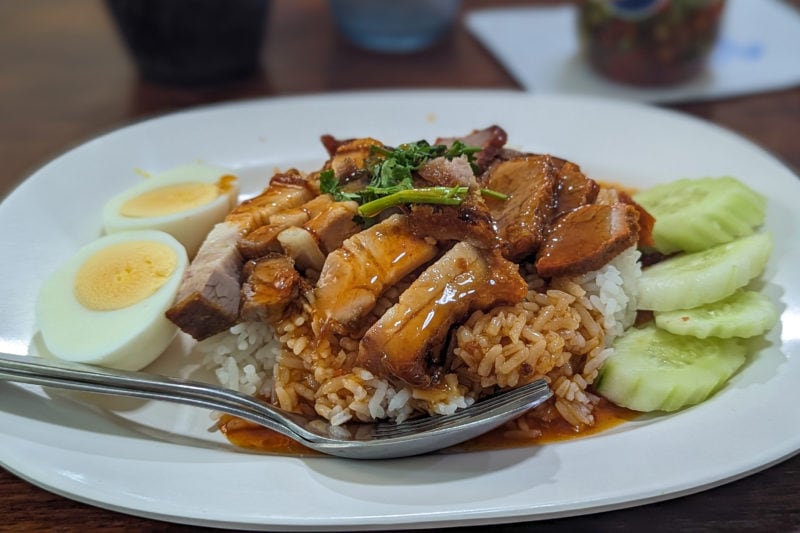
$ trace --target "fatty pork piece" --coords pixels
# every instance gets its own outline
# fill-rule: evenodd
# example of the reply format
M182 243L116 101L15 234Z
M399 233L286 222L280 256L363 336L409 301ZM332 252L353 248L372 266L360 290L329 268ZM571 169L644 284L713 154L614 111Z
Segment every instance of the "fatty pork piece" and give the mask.
M372 146L384 147L383 143L375 139L367 137L338 142L334 140L327 143L324 135L323 142L326 146L335 147L326 167L332 169L337 179L342 183L347 183L352 180L361 178L364 170L366 169L368 160L372 154Z
M516 262L536 253L545 239L554 209L558 171L550 156L527 155L513 159L496 161L483 176L483 186L509 196L504 200L486 198L485 202L496 224L498 236L504 241L503 247L506 258Z
M435 144L443 144L450 146L457 140L461 141L466 145L472 147L481 147L481 151L475 154L475 162L481 172L486 170L490 165L497 155L501 152L507 141L507 133L499 126L494 125L480 130L474 130L466 136L453 138L440 138L436 139Z
M451 327L475 310L488 308L501 304L513 304L522 300L527 292L527 284L519 273L518 266L503 258L496 249L488 253L467 243L458 243L443 256L424 271L400 297L398 303L388 310L364 335L359 346L358 363L380 376L398 379L414 387L429 388L438 384L444 357L444 346Z
M579 207L562 216L553 226L536 260L535 264L538 274L544 278L580 275L600 268L624 251L637 243L639 236L639 213L634 206L622 203L614 204L592 204Z
M642 206L633 200L633 199L627 192L619 191L618 196L620 202L631 205L637 210L639 227L638 243L639 247L654 247L655 243L652 232L655 224L655 218Z
M443 157L438 157L427 161L419 170L417 175L430 184L436 186L450 187L457 186L477 187L477 181L475 177L473 169L466 157L461 156L456 158L450 159Z
M323 256L341 245L344 239L357 232L359 228L354 221L358 207L357 203L350 201L334 202L330 195L323 194L296 208L281 211L271 216L268 224L253 231L241 239L238 246L241 254L248 259L261 257L273 252L282 252L281 239L287 240L287 236L279 238L283 231L293 227L305 229L315 241ZM321 262L315 269L321 268ZM292 231L290 235L298 232Z
M468 242L477 247L487 249L494 248L500 243L492 216L481 195L477 188L472 188L462 204L454 206L423 204L415 204L410 206L409 224L415 234L423 237L430 236L439 241L446 241L451 240Z
M280 211L296 207L308 201L316 195L313 185L296 169L291 169L284 173L279 173L274 175L265 189L261 194L244 201L227 215L225 221L233 223L239 227L242 235L246 235L255 229L268 223L270 216Z
M552 216L554 220L580 206L593 203L597 197L599 190L599 185L593 180L585 176L577 165L568 161L554 159L556 166L560 165L556 187L556 195L554 212Z
M277 240L283 252L294 260L298 268L304 271L311 269L319 274L325 261L326 254L340 246L346 238L357 232L359 228L354 220L358 207L357 202L348 201L333 203L302 226L286 228L277 235Z
M338 139L333 136L329 134L324 134L320 136L320 140L324 147L330 157L334 155L337 149L342 145L346 143L356 140L352 138L344 139Z
M266 321L280 316L288 304L292 302L298 295L302 280L294 265L294 260L282 254L274 253L261 258L247 261L244 266L243 271L244 280L241 290L241 301L240 318L245 321Z
M303 226L317 241L323 253L328 254L341 246L345 239L358 232L362 228L355 221L359 205L354 201L333 202L328 208L323 210L308 221Z
M230 327L238 318L240 303L240 278L243 260L237 246L240 239L255 228L267 221L271 215L280 210L294 207L308 201L314 194L308 182L295 169L273 177L268 186L261 194L237 206L223 221L215 226L206 238L186 272L174 304L165 315L182 330L198 340L209 337Z
M267 224L254 230L242 238L238 244L239 251L247 259L262 257L272 252L282 252L277 236L285 229L294 226L301 226L315 216L321 213L333 203L333 198L327 194L322 194L297 207L280 211L270 216Z
M344 241L341 247L330 253L325 260L314 294L313 312L315 329L321 331L331 330L341 333L372 310L381 294L410 273L434 258L438 249L432 239L419 237L412 233L405 215L395 214L381 222L354 235Z
M449 160L444 157L438 157L427 162L418 172L419 177L431 185L447 187L464 186L469 187L469 193L463 203L457 206L425 204L411 204L409 221L415 234L422 236L428 235L440 241L452 240L468 242L481 248L491 248L499 244L492 217L482 197L471 165L465 157L460 157Z

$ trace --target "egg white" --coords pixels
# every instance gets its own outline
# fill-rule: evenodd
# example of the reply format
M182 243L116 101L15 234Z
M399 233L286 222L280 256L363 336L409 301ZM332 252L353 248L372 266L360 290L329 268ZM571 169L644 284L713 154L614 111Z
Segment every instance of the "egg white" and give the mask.
M153 229L169 233L184 245L190 257L194 256L205 238L215 224L223 220L227 214L238 202L239 187L237 179L226 193L220 195L211 202L186 210L166 215L149 217L129 217L121 214L122 206L129 200L149 191L167 186L190 182L215 183L224 175L232 175L229 170L219 167L197 164L190 164L177 167L146 179L109 200L104 207L102 213L105 232L109 234L123 231Z
M167 348L177 334L177 327L166 318L165 312L173 303L188 263L188 257L183 246L170 235L159 231L146 230L117 233L103 237L84 246L50 276L40 288L36 304L36 318L46 347L55 356L60 359L126 370L138 370L150 364ZM106 247L128 241L152 241L166 245L175 252L177 260L176 268L163 285L148 297L130 306L109 311L99 311L85 308L75 296L75 279L83 264L93 255Z

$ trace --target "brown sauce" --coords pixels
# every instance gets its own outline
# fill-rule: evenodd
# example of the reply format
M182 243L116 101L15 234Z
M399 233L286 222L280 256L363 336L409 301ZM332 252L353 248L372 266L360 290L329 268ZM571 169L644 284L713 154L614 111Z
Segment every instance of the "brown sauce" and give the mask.
M494 450L521 447L574 439L596 434L610 429L635 418L639 413L620 407L602 399L594 408L595 424L591 427L577 429L560 418L551 422L540 422L535 425L531 423L531 429L537 430L538 437L508 439L502 427L460 445L447 449L444 453ZM250 422L227 415L222 415L219 424L220 430L232 444L242 448L278 455L297 456L321 456L320 452L313 451L278 433Z
M508 438L502 427L485 434L453 448L453 451L481 451L512 448L543 444L581 438L600 433L615 427L625 422L635 419L640 413L620 407L602 398L593 411L595 422L591 427L576 428L560 417L550 422L541 421L529 422L531 433L538 433L537 437L519 438Z

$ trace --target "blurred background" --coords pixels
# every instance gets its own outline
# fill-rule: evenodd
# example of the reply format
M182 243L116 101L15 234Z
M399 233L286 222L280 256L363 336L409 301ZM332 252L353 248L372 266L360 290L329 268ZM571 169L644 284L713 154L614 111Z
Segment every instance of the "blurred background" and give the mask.
M366 50L351 43L337 28L333 5L321 0L289 0L217 2L227 6L240 5L252 23L249 38L260 46L241 55L253 58L252 70L245 66L228 79L179 84L164 83L143 77L110 8L125 16L125 0L112 0L108 5L101 0L8 0L0 3L0 94L4 116L0 134L0 159L5 165L0 195L6 194L13 184L55 155L81 141L134 120L191 106L235 99L358 89L404 88L500 88L529 90L507 66L488 46L493 44L466 26L467 17L481 10L509 7L522 9L576 6L576 2L463 0L457 3L445 2L450 10L455 5L454 23L429 46L405 53L385 53ZM775 115L798 111L798 93L772 90L742 102L721 100L714 105L679 102L672 105L741 131L768 120ZM800 157L789 140L800 138L800 120L780 132L762 131L759 141L798 169ZM548 57L547 45L558 33L546 34L544 45L530 44L520 54L537 65ZM192 1L183 1L183 17L173 13L174 23L195 20L188 12L200 11ZM223 43L224 25L218 20L213 42ZM134 19L139 5L148 1L129 2L127 17ZM800 0L781 2L797 13ZM353 11L353 6L340 0L339 8ZM570 28L569 38L577 40L577 29ZM491 33L501 35L510 33L501 27ZM149 2L169 7L174 2ZM751 0L739 0L746 4L762 4ZM543 37L531 30L528 35ZM231 45L248 47L246 42Z

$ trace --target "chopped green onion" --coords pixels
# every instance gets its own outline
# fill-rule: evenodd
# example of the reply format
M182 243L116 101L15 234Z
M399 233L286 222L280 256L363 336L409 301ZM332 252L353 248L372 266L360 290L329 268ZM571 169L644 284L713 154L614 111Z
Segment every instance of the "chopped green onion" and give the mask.
M509 199L508 195L498 191L491 189L485 188L481 188L481 194L486 197L504 201Z
M463 202L468 189L467 187L429 187L425 188L409 189L399 191L366 203L360 206L357 213L362 217L367 218L372 218L384 210L399 205L415 203L416 204L459 205Z

